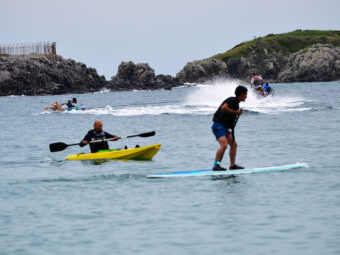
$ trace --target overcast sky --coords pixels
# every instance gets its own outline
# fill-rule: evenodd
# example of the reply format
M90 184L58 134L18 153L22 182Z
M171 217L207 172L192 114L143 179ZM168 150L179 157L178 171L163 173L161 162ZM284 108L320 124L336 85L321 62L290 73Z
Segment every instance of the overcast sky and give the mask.
M258 0L223 0L95 0L0 0L0 44L7 44L26 43L44 41L57 41L57 53L65 58L70 58L84 63L90 67L96 68L98 73L109 79L117 73L119 64L123 61L132 61L136 63L149 63L157 74L169 74L174 75L182 69L187 62L202 59L228 50L241 42L272 33L282 33L300 29L340 30L340 0L334 0Z

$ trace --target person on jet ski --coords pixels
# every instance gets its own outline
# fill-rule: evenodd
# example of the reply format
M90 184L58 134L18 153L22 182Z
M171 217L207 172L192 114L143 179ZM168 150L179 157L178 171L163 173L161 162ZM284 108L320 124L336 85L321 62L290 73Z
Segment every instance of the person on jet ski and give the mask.
M264 83L263 82L262 87L268 94L270 93L272 89L268 83Z
M252 78L250 84L251 82L251 88L255 90L260 90L262 93L264 97L266 94L265 90L263 89L262 85L264 82L262 77L257 75L254 72L250 75L252 75Z

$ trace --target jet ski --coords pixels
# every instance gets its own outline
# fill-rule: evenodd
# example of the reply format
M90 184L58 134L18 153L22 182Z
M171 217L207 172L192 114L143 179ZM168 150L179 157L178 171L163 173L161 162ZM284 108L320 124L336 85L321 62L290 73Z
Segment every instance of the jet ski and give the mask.
M262 91L258 89L252 88L252 91L259 97L265 97L274 95L274 90L268 83L265 83L261 84L262 87L265 92L264 95Z

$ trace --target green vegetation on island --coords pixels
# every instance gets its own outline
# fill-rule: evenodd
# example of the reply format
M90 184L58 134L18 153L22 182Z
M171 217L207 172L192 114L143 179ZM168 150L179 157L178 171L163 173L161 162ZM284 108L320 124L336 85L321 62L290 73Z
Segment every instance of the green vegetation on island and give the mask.
M225 52L216 55L211 57L211 59L219 59L225 62L229 59L235 57L246 57L250 52L254 51L260 54L262 49L266 49L270 53L278 52L282 54L287 55L291 54L303 49L306 49L311 46L319 43L324 44L328 43L334 45L332 46L340 47L340 31L336 31L306 30L297 30L292 32L280 34L268 34L267 36L255 38L254 40L244 42Z

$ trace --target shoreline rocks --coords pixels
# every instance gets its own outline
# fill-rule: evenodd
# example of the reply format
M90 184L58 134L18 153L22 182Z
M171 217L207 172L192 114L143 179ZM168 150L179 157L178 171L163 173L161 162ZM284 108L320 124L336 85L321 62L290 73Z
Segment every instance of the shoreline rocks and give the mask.
M212 58L189 62L184 67L175 77L168 75L156 75L153 69L146 63L123 62L119 65L117 74L107 81L104 76L98 76L96 69L88 67L84 64L70 59L65 59L60 56L18 56L0 57L0 96L17 95L47 95L73 93L86 93L99 91L103 89L109 89L113 91L148 90L169 89L189 83L201 83L219 78L236 79L248 83L252 72L262 75L266 82L307 82L340 80L340 48L329 44L315 44L307 48L291 54L279 51L272 51L260 43L253 46L245 57L232 57L224 61Z
M226 63L220 60L214 59L205 59L200 61L195 61L187 63L181 71L177 73L176 77L183 83L202 83L207 80L211 80L220 77L229 77L228 67Z
M148 63L143 63L135 64L131 61L127 62L122 62L119 66L117 75L112 77L108 83L106 87L112 90L149 90L166 89L170 89L173 87L184 85L180 83L178 78L175 78L169 75L155 75L154 69L151 68Z
M55 94L78 93L95 92L105 87L106 81L104 76L99 76L95 68L87 68L85 64L77 62L71 59L64 59L60 56L44 57L0 57L0 96L13 95L38 95Z
M335 80L340 79L340 48L333 46L329 44L315 44L306 50L302 50L295 53L290 56L287 64L279 75L278 80L282 82L326 81L331 81Z
M169 75L155 75L154 71L147 63L135 64L132 62L122 62L119 67L117 75L112 77L111 81L106 81L105 77L98 75L96 69L88 67L84 64L70 59L65 59L60 56L53 56L49 57L43 56L19 56L15 57L12 56L8 57L0 57L0 96L17 95L26 95L30 96L39 95L48 95L74 93L89 93L99 91L102 89L109 89L113 91L144 90L170 89L173 87L184 85L178 79Z
M251 77L251 73L254 72L262 76L266 82L274 83L283 82L306 82L327 81L340 80L340 48L329 44L315 44L305 49L292 54L285 52L272 52L260 44L253 46L253 47L246 57L231 57L224 62L218 59L205 59L187 63L186 66L175 76L182 82L201 83L205 81L211 80L217 77L224 78L233 78L249 83ZM211 66L215 67L212 70Z

